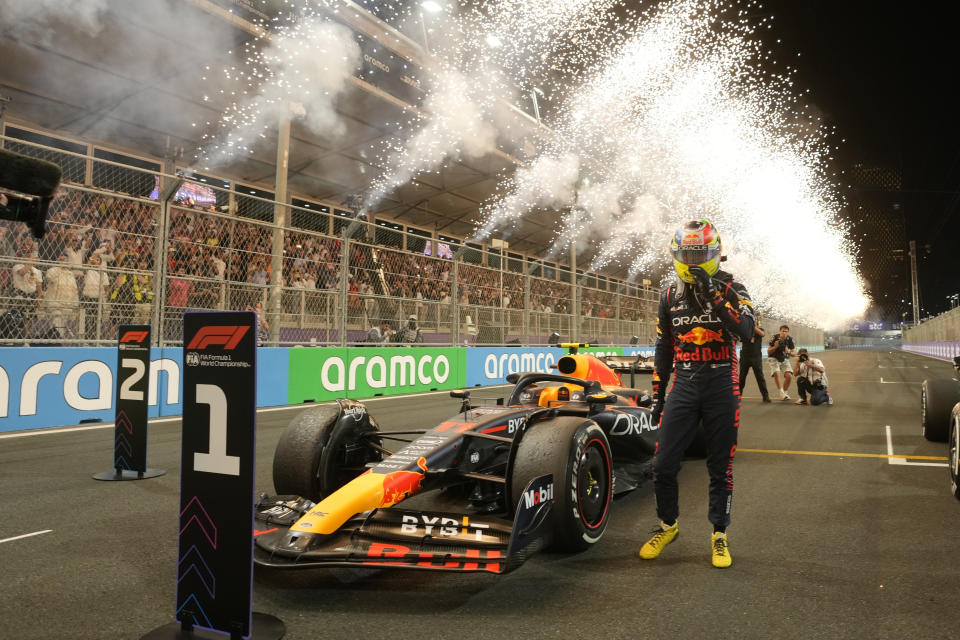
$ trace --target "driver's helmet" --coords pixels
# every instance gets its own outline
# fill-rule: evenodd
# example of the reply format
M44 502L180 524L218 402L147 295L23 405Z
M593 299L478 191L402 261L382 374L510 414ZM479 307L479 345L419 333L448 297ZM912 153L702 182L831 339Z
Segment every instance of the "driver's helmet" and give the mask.
M715 227L708 220L702 219L685 222L677 231L671 243L671 251L677 275L686 282L693 283L694 279L689 270L689 266L699 266L712 276L719 270L722 249L720 237Z

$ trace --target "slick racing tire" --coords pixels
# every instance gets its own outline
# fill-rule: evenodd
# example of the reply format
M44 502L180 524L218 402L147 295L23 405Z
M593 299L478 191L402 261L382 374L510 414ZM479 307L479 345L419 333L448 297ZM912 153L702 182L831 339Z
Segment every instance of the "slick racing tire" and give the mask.
M954 407L960 400L960 381L952 379L928 379L923 382L921 392L921 420L922 434L928 441L943 442L948 438L951 420L951 413Z
M612 457L610 446L605 433L595 422L579 417L563 416L535 424L525 434L518 447L511 480L512 499L518 500L529 482L539 476L552 474L554 486L554 503L551 510L552 549L564 551L580 551L599 541L608 523L613 494Z
M960 402L951 411L949 442L948 443L948 465L950 470L951 482L951 490L955 498L960 499Z
M314 407L300 413L285 429L276 448L273 464L273 476L275 491L280 495L298 495L317 502L325 497L364 471L366 463L382 459L380 455L362 435L379 430L376 424L365 412L362 420L357 420L350 416L342 415L340 406L335 404Z

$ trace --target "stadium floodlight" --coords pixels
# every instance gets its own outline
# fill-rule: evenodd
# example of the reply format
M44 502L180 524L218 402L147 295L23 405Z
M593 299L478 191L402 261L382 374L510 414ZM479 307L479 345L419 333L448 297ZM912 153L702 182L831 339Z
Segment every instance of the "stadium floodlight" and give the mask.
M491 48L500 48L503 44L499 37L493 34L488 34L485 38L486 44Z
M443 6L438 2L434 0L424 0L420 6L425 10L430 13L438 13L443 11Z

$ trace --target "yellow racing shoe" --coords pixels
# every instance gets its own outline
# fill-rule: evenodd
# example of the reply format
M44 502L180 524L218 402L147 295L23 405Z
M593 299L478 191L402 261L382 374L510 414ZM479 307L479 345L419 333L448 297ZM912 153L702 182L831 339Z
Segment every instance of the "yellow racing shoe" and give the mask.
M714 567L723 568L731 566L732 560L727 541L726 534L722 532L715 532L712 536L711 540L712 550L712 563Z
M662 521L659 526L652 531L654 534L641 548L638 552L638 556L643 559L653 559L657 557L664 548L676 538L679 532L677 521L672 526L668 526Z

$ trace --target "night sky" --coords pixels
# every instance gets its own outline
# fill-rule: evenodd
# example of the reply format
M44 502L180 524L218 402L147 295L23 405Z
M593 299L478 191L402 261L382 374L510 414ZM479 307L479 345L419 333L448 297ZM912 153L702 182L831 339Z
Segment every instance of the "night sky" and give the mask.
M778 48L777 59L795 63L799 85L811 89L811 100L823 113L825 120L837 128L837 138L845 138L837 157L838 169L858 162L899 163L903 177L902 199L907 240L917 240L921 308L932 315L950 308L945 296L960 291L956 254L960 196L960 111L950 95L957 90L959 56L951 13L942 8L947 4L854 0L776 0L764 3L762 13L775 16L769 44ZM858 193L844 191L845 196L855 203Z

